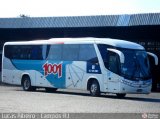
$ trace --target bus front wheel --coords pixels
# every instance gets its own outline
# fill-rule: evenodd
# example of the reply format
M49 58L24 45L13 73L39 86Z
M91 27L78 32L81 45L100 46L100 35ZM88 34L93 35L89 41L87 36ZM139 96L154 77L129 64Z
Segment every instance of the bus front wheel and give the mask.
M90 86L90 92L91 96L100 96L100 88L98 82L95 80L93 80Z

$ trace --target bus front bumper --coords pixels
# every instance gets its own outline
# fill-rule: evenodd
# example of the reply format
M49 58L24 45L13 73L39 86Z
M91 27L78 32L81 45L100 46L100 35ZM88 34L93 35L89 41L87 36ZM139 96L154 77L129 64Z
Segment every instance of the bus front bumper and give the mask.
M120 93L127 93L142 94L149 94L151 92L152 84L152 80L140 81L131 81L126 79L122 79L120 85L119 89L120 88L119 92L120 90Z

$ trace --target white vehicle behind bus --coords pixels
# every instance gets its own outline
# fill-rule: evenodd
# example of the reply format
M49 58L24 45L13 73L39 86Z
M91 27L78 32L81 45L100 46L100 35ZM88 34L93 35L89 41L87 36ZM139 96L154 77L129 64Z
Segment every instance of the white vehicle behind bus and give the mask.
M89 90L92 96L98 96L102 93L112 93L117 94L118 97L124 97L127 93L131 93L148 94L151 92L152 82L148 57L148 55L154 57L156 66L158 64L158 60L157 56L152 53L147 53L143 46L132 42L121 40L112 39L106 38L53 38L55 39L45 40L26 41L18 42L9 42L5 43L3 48L2 63L2 81L6 83L11 84L21 85L25 91L34 90L37 88L42 87L46 88L47 91L55 91L59 88L68 89L74 89Z

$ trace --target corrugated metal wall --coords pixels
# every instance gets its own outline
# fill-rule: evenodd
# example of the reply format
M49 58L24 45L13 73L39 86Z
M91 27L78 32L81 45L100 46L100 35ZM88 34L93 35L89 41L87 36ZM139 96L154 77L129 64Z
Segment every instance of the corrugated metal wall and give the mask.
M114 26L128 26L147 25L160 25L160 13L150 13L148 14L144 14L120 15L111 15L93 16L84 16L66 17L31 17L13 18L0 18L0 28L57 28L76 27L95 27Z

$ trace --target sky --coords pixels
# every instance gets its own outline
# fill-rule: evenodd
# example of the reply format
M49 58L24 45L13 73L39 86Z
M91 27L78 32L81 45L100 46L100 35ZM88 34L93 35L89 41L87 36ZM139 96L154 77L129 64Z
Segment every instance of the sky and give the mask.
M0 0L0 18L20 17L20 15L24 14L24 15L32 17L48 17L70 16L80 16L99 15L108 15L123 14L127 14L146 13L160 13L160 0Z

